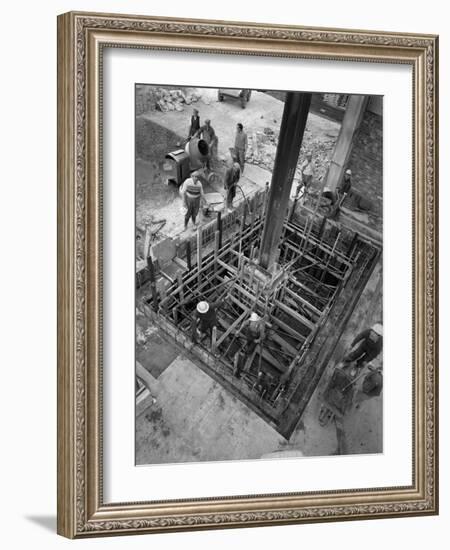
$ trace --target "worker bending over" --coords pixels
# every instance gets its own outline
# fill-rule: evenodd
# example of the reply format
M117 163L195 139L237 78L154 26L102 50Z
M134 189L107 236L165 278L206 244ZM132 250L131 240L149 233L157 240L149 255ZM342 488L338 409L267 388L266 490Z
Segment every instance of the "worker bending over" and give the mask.
M206 119L205 124L200 127L196 132L193 137L198 137L202 139L207 143L209 150L209 156L206 164L208 169L210 168L210 159L215 159L217 155L218 149L218 138L213 127L212 128L210 119Z
M356 360L356 367L360 368L377 357L382 350L383 340L383 328L380 323L376 323L370 328L363 331L356 336L352 343L352 348L348 354L344 358L344 363L350 363Z
M197 133L201 126L200 125L200 119L199 112L198 110L194 108L193 113L191 117L189 130L188 135L188 140L190 139Z
M197 344L198 338L201 334L206 334L211 341L213 327L217 326L217 311L223 303L223 299L210 303L203 301L199 301L193 314L192 331L192 341Z

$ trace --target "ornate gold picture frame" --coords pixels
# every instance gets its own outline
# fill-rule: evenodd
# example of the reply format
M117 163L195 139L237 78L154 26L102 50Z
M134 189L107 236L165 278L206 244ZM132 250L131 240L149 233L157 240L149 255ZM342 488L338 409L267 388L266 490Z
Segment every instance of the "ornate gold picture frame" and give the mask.
M438 296L437 292L438 216L437 160L438 148L438 40L437 36L258 24L71 12L58 17L58 533L71 538L95 536L270 525L438 514L438 391L437 354ZM407 486L333 490L313 492L160 500L152 498L151 488L145 502L105 502L103 467L103 314L102 209L103 185L102 124L103 53L106 48L133 48L222 55L233 54L301 59L403 64L412 67L413 89L412 122L413 136L411 197L406 200L412 200L413 300L411 349L404 352L413 356L412 484Z

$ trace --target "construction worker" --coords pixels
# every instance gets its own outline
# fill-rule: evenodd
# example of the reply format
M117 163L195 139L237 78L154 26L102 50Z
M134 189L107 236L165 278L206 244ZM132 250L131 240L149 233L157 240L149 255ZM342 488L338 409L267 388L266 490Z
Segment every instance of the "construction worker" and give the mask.
M344 174L343 180L342 180L341 184L337 186L337 192L340 202L341 206L344 201L345 197L347 196L351 189L351 179L352 173L350 169L347 169Z
M200 119L199 112L198 110L194 108L193 113L191 117L189 132L188 136L188 140L192 138L198 131L200 128Z
M191 174L191 177L186 179L181 188L180 193L186 209L184 229L187 230L189 219L192 219L194 229L197 227L196 218L198 214L201 202L204 198L203 186L199 178L199 172L196 171Z
M305 160L301 163L300 170L303 184L306 190L309 188L312 183L313 178L314 174L314 166L312 162L312 155L311 151L307 151L305 156L306 156Z
M344 364L348 364L356 361L356 367L360 368L377 357L382 350L383 340L383 328L380 323L376 323L371 327L363 331L357 335L351 344L352 348L348 354L343 359Z
M305 160L301 163L300 168L300 175L301 177L296 189L295 199L298 199L301 195L305 196L312 183L314 172L314 167L312 163L312 153L309 151L307 151Z
M264 324L262 320L256 312L252 312L249 319L242 324L241 330L246 339L245 355L250 358L255 350L256 346L262 342L263 336Z
M226 199L227 203L227 207L230 211L233 207L233 202L236 192L236 188L240 178L240 167L237 162L233 162L231 166L227 170L225 174L224 186L227 192L227 197Z
M263 336L263 329L264 325L261 319L257 313L252 312L249 319L246 320L241 326L238 332L242 334L245 339L245 344L243 348L235 354L234 361L235 366L234 371L234 375L239 379L242 371L246 372L249 371L250 366L256 346L261 343Z
M234 146L235 150L236 159L239 164L241 171L241 175L244 170L245 160L248 142L247 134L244 132L242 123L238 123L236 127L235 144Z
M204 300L198 302L195 310L193 314L192 333L192 340L196 344L199 333L205 333L211 338L213 329L217 324L217 316L216 312L223 302L223 300L218 300L215 302L209 303Z
M209 156L212 160L217 156L218 146L218 139L209 119L205 119L205 124L198 129L194 135L196 137L200 137L207 143L209 150ZM209 158L207 162L207 167L210 169Z

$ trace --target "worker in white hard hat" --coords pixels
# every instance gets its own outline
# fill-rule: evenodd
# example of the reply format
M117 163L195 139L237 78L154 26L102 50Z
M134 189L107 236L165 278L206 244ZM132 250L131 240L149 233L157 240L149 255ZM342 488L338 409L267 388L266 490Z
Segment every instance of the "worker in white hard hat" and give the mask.
M252 312L249 318L243 324L241 330L242 333L246 339L246 343L243 351L246 357L248 357L252 355L257 345L261 343L263 338L264 322L261 318L256 312Z
M356 367L361 368L378 356L382 349L383 343L383 327L381 323L375 323L374 325L358 334L354 339L351 345L351 349L344 358L344 363L351 363L356 361Z

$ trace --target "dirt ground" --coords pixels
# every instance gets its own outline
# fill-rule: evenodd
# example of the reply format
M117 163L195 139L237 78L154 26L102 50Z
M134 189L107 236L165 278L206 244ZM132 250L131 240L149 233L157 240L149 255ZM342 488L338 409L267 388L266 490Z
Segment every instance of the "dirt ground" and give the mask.
M246 167L240 183L244 192L251 193L255 185L263 186L270 176L275 156L276 146L283 109L283 102L262 92L252 92L252 96L245 109L241 108L239 102L229 98L222 102L217 101L217 89L200 89L201 99L191 106L186 105L185 110L164 112L153 110L136 117L136 225L142 229L150 219L166 219L166 224L161 233L167 236L175 236L183 231L181 220L181 201L176 186L167 185L167 178L163 168L166 154L184 146L187 136L192 108L198 108L202 122L209 118L219 140L218 149L218 160L214 168L220 175L219 183L213 189L205 189L205 192L219 192L225 195L222 182L229 156L229 148L233 147L237 123L242 122L249 139ZM305 131L304 142L298 163L303 161L305 152L311 149L316 167L316 177L319 181L324 175L339 132L339 123L310 113ZM246 170L251 166L261 170Z

